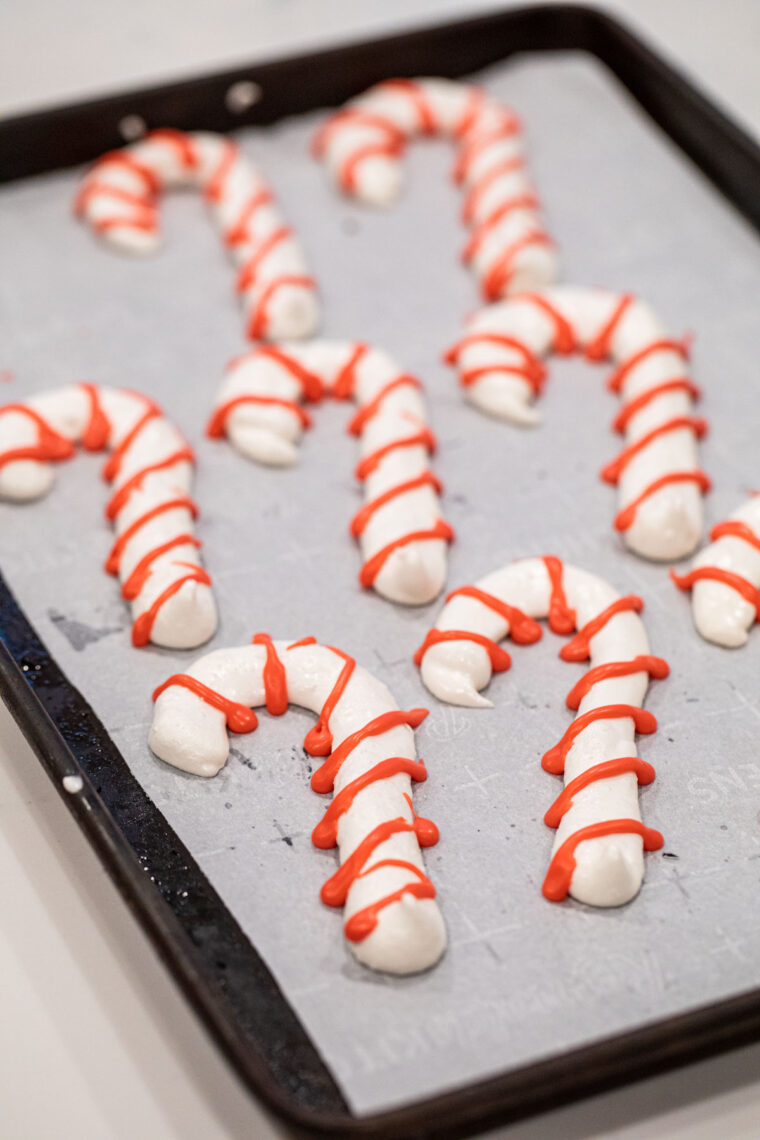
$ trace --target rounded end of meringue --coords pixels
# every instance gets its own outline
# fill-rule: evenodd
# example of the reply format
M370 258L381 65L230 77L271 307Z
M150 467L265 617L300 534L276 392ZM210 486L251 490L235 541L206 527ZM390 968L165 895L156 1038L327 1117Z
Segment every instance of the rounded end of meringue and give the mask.
M397 200L402 188L403 176L401 164L398 159L379 154L370 155L363 159L357 170L355 195L362 203L375 208L387 208Z
M596 907L614 907L624 905L633 899L640 890L644 873L643 848L641 837L634 835L619 835L580 843L575 853L576 863L570 886L570 895L579 902Z
M298 441L287 438L272 428L261 425L245 424L234 424L231 420L227 428L228 437L238 451L246 457L256 462L270 466L293 466L297 461L299 456Z
M220 722L218 732L210 734L208 729L201 734L192 717L185 719L168 713L163 704L163 694L156 703L153 722L149 734L149 748L159 759L179 770L206 778L213 778L225 765L229 750L229 745L223 717Z
M217 609L212 589L204 583L189 580L161 606L151 629L150 641L153 645L171 649L189 649L198 647L210 639L216 631L218 623Z
M154 229L143 229L131 226L113 226L100 235L102 241L111 249L119 253L138 257L149 256L159 249L161 241L158 231Z
M507 285L501 295L506 299L512 294L535 291L554 284L560 277L560 259L556 249L553 245L535 244L524 248L516 255Z
M672 484L663 488L641 503L631 525L624 533L625 544L638 555L653 561L677 561L689 556L697 547L702 533L703 517L701 494L693 484Z
M55 477L52 465L35 460L19 459L0 467L0 499L19 502L31 501L42 497L50 490Z
M704 580L695 582L692 589L692 608L695 626L701 637L710 642L725 648L739 648L746 644L750 628L755 624L756 618L755 608L732 587L717 581Z
M273 294L268 304L266 324L264 335L267 340L303 340L315 334L320 324L320 307L314 288L308 285L284 284Z
M523 381L494 372L490 375L486 375L466 388L467 399L480 410L491 416L521 427L536 427L543 421L540 414L531 402L531 392L527 384Z
M421 665L422 680L428 690L441 701L462 707L479 708L491 708L493 703L479 692L487 685L491 677L491 670L488 656L482 648L470 642L450 642L430 646L424 655Z
M420 899L408 893L382 910L378 918L378 924L374 931L360 942L351 944L356 958L365 965L375 970L398 975L408 975L418 973L430 968L438 962L445 950L447 941L445 925L437 903L432 899Z
M447 545L444 541L429 540L424 542L411 543L395 550L386 559L373 584L374 589L382 596L393 602L412 606L427 604L437 597L445 584L447 569Z

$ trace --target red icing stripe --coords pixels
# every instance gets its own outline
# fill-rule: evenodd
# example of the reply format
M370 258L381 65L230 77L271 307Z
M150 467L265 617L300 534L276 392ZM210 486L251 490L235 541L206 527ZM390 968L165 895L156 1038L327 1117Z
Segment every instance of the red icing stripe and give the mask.
M514 375L526 381L536 395L539 395L542 387L542 382L535 379L531 372L524 367L513 365L490 364L488 365L463 371L460 375L459 382L462 387L468 387L480 380L483 376L497 374Z
M492 145L506 139L515 137L520 134L521 124L519 118L515 115L505 117L500 124L463 142L459 150L452 174L453 181L458 184L466 181L473 165L480 156Z
M559 654L562 659L569 662L578 662L585 661L590 656L590 643L592 638L603 629L611 618L619 613L632 611L638 613L642 611L644 603L641 598L635 595L629 595L617 599L592 619L577 632L570 642L563 646Z
M250 318L247 334L250 340L258 340L265 334L269 321L269 304L277 291L283 287L288 286L314 290L316 281L310 276L291 274L283 274L268 282L263 289Z
M208 422L206 429L206 435L210 438L223 438L226 434L228 417L236 408L246 405L282 407L296 415L302 427L307 428L311 426L312 420L309 414L296 401L278 397L247 394L229 399L216 408Z
M360 481L364 480L377 469L383 459L389 454L396 450L409 447L418 446L424 447L429 454L434 454L436 447L436 441L435 437L429 428L425 427L411 436L395 439L380 447L361 460L355 470L355 476Z
M145 142L162 143L168 145L174 152L180 162L186 169L193 170L199 167L199 158L194 141L190 135L185 132L169 128L162 128L150 132L145 138Z
M271 189L265 188L254 193L244 205L235 223L229 228L224 236L224 242L227 247L232 247L249 242L253 240L248 228L255 214L262 207L270 204L275 200Z
M701 438L706 434L708 425L705 419L692 416L676 416L657 425L622 450L617 457L603 467L600 474L603 481L612 484L617 484L622 473L632 460L654 441L663 435L679 430L687 429L692 431L697 438Z
M636 756L629 756L616 758L593 765L569 782L544 815L544 823L551 828L557 828L562 819L572 806L577 793L599 780L612 778L627 773L636 773L638 785L648 785L655 779L655 771L652 765Z
M562 844L553 857L542 887L542 892L549 901L562 901L569 892L572 876L576 866L575 852L579 844L587 840L617 834L635 834L641 836L645 851L657 850L663 846L664 840L662 834L655 829L646 827L639 821L632 819L618 819L594 823L575 832Z
M263 671L263 678L266 708L269 713L274 716L283 715L287 710L289 701L286 672L284 664L277 654L275 647L270 636L264 633L257 633L252 639L252 644L265 646L266 652L266 660Z
M319 376L315 373L309 371L293 356L273 345L258 345L249 352L233 358L227 365L227 369L235 368L247 361L262 357L272 360L282 366L286 372L301 385L303 399L307 402L319 402L323 395L323 385Z
M187 689L206 703L224 713L227 726L230 731L239 734L249 733L256 729L258 720L253 710L242 704L224 697L195 678L187 674L174 674L154 690L152 699L155 702L161 694L171 686L179 686Z
M520 156L515 156L498 161L484 173L466 195L462 211L462 219L464 223L471 224L475 219L478 207L488 189L502 177L523 170L525 166L525 160Z
M489 266L481 282L481 287L484 298L488 301L496 301L501 298L515 272L514 267L514 262L523 251L535 245L554 246L553 240L545 231L534 229L529 231L517 239L499 254Z
M342 190L349 195L357 191L358 168L367 158L376 157L383 157L392 158L400 155L403 149L403 144L392 138L370 143L354 149L344 161L340 170L339 183Z
M217 167L209 179L204 190L204 197L207 202L218 203L223 197L227 178L239 154L239 148L236 143L228 143Z
M521 302L533 304L551 320L554 328L552 344L552 351L561 355L568 355L573 353L578 347L577 339L572 325L557 308L545 297L537 293L526 292L513 295L510 300L514 302Z
M356 665L355 659L333 647L327 647L345 662L315 724L309 731L304 740L304 749L312 756L327 756L331 751L333 738L329 726L329 720L348 683Z
M632 398L620 408L612 423L613 430L623 433L631 418L659 396L670 392L683 391L696 401L701 397L701 390L688 377L678 377L660 383Z
M44 418L32 408L22 403L12 403L0 406L0 416L7 414L16 413L27 416L37 428L38 436L37 443L0 452L0 467L8 463L26 459L54 462L64 461L72 457L75 451L72 442L52 428Z
M575 630L576 620L576 612L568 606L563 584L563 576L564 568L561 560L554 556L546 556L542 558L549 578L551 591L550 596L548 616L548 623L551 630L558 634L567 634Z
M416 665L420 666L428 649L437 644L452 641L471 641L485 649L488 655L493 673L503 672L509 669L511 663L511 659L508 653L494 641L483 635L466 630L450 630L442 631L434 628L428 632L422 644L415 653L413 659Z
M202 544L192 534L186 533L174 537L147 552L138 562L122 586L122 597L127 600L133 600L138 597L146 582L150 576L153 562L161 556L178 547L189 546L199 549Z
M413 105L418 118L418 128L423 134L432 135L436 133L438 129L435 113L427 99L423 90L417 82L411 79L388 79L377 85L381 89L397 92L406 95Z
M566 706L573 710L577 710L582 700L591 690L596 683L609 679L645 672L653 679L663 679L669 675L669 666L664 659L650 655L639 655L629 661L619 661L609 662L590 669L569 692L566 698Z
M355 393L357 381L356 371L359 363L366 355L370 347L364 343L357 343L352 349L349 357L335 378L332 385L331 394L334 398L342 400L351 398Z
M394 486L367 503L354 515L350 525L350 532L353 537L358 537L363 533L371 519L377 511L401 495L414 491L423 487L430 487L439 495L442 490L441 482L433 472L427 470L415 478L410 479Z
M566 757L577 737L590 725L599 720L629 718L633 720L636 731L641 734L649 734L656 730L657 722L653 714L637 706L625 704L611 704L594 709L580 715L569 725L561 740L544 754L542 761L542 767L553 774L563 774Z
M453 541L454 533L449 524L439 519L432 528L419 530L410 532L392 541L383 547L365 562L360 571L359 576L360 584L366 588L372 586L388 558L398 549L415 542L436 540Z
M633 500L616 515L614 522L614 528L619 531L625 531L633 524L636 514L640 505L653 494L668 485L684 482L694 482L704 494L711 489L711 479L701 470L693 471L677 471L668 473L656 479L648 486Z
M502 203L491 212L486 219L474 229L462 252L462 261L466 264L472 260L479 250L486 239L501 222L512 213L521 210L537 211L540 207L539 200L535 194L527 194L516 195Z
M285 240L292 236L292 228L286 225L274 229L256 245L255 250L241 268L236 281L236 292L242 293L255 286L258 272L262 263L269 253Z
M208 574L200 567L196 567L191 572L177 580L167 587L152 604L149 609L140 615L134 622L132 630L132 644L137 647L142 647L149 642L154 624L163 605L182 588L186 582L193 581L206 585L211 585L211 580Z
M143 467L126 481L114 494L104 510L108 519L113 520L126 504L133 491L141 487L143 481L149 474L159 471L168 469L180 462L194 463L194 455L193 450L186 446L175 451L164 459Z
M106 481L111 481L116 478L120 470L127 452L145 426L152 420L162 415L161 409L151 401L146 401L148 405L147 409L121 441L112 451L103 468L102 475Z
M487 103L487 97L485 91L481 88L473 85L468 88L467 101L460 120L454 128L453 133L454 140L463 140L467 134L474 130L478 124L478 120Z
M396 710L381 714L370 721L362 728L347 736L314 773L311 778L311 787L315 792L324 793L332 791L337 774L349 755L367 738L383 734L400 725L405 725L415 730L428 715L428 710L423 708L415 708L408 711Z
M413 376L404 374L385 384L370 401L358 409L348 425L348 433L357 436L361 434L369 420L377 414L386 398L393 392L403 387L412 387L421 391L423 386L419 380ZM341 394L338 398L343 398Z
M702 566L681 575L670 569L670 577L681 590L690 590L697 581L712 580L717 581L734 589L751 605L756 609L756 620L760 620L760 591L748 580L733 572L714 566Z
M741 539L749 544L756 550L760 551L760 539L745 522L737 520L725 520L715 525L712 529L710 536L712 542L723 537L733 537Z
M349 941L362 941L376 928L380 911L395 902L400 900L406 893L419 899L434 898L436 894L435 888L432 883L427 877L423 875L423 881L416 883L409 883L358 912L351 917L344 927L344 934ZM419 874L421 873L411 864L394 861L395 865L402 866Z
M494 344L500 347L513 349L521 355L524 368L527 376L539 385L545 378L546 372L544 364L525 343L514 337L503 334L488 332L468 334L445 353L444 361L449 364L456 364L462 351L467 348L477 344ZM497 364L490 369L498 371L499 367Z
M632 370L642 362L658 352L670 351L678 353L684 360L688 360L688 346L687 341L663 338L654 341L636 352L618 367L607 381L607 386L610 391L617 393L621 391L625 381Z
M411 862L400 860L381 860L365 870L364 865L371 856L375 848L395 834L413 832L417 833L416 825L417 818L411 823L401 817L380 824L370 832L351 855L338 869L332 877L323 884L320 893L321 900L327 905L338 907L345 905L349 890L355 881L382 867L395 866L411 871L424 881L429 881L422 871ZM422 845L421 836L417 834L418 842ZM393 902L399 895L394 892ZM392 897L387 896L389 902ZM419 821L427 823L431 821Z
M128 228L148 232L154 231L158 224L158 215L153 211L146 211L139 215L115 215L91 221L91 226L96 233L105 233L118 228Z
M131 206L138 210L141 216L150 214L155 220L157 216L150 197L125 190L94 178L90 178L82 185L75 198L73 208L75 216L80 217L84 214L92 198L104 197Z
M111 426L101 404L99 390L95 384L82 382L79 386L87 395L90 406L90 414L82 436L82 446L88 451L96 452L102 450L107 446L111 430Z
M533 644L542 638L542 630L540 624L526 615L516 607L512 606L493 595L475 586L467 585L454 590L446 598L447 603L457 596L465 596L475 599L504 618L509 624L509 635L516 644Z
M193 518L197 517L198 509L193 500L185 496L181 496L161 503L145 512L131 523L118 538L112 548L105 565L105 570L109 573L115 575L118 571L122 555L128 543L143 526L162 514L175 509L186 509Z
M586 358L591 361L602 361L611 355L611 343L620 322L635 299L630 293L622 296L615 306L610 317L591 341L585 347Z
M120 166L127 170L142 182L146 193L149 197L155 197L159 195L162 189L162 184L158 176L151 168L135 159L127 150L121 151L117 150L105 154L95 163L91 169L93 173L109 166Z
M312 151L316 158L323 155L332 136L345 126L370 128L382 131L395 143L398 149L402 148L405 142L405 136L395 123L380 114L368 112L358 108L346 107L332 115L320 128L315 134L312 145Z
M333 799L323 817L312 832L312 841L317 848L326 849L334 847L337 842L338 824L341 816L350 808L358 794L375 782L403 773L409 776L417 782L425 781L427 774L424 763L399 756L384 759L346 785Z

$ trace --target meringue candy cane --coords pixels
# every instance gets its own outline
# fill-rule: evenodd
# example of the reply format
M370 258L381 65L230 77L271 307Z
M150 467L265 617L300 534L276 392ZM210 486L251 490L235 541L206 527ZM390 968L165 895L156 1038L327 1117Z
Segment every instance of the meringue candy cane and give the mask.
M103 477L112 484L112 495L106 507L106 516L113 524L117 537L104 568L121 580L123 597L131 603L133 645L153 644L174 649L194 648L208 640L217 628L217 613L209 576L201 565L198 552L201 544L193 533L197 507L189 496L195 459L183 436L152 400L136 392L84 383L66 386L35 395L23 402L0 406L0 498L23 502L41 497L49 491L54 477L52 463L72 457L76 442L89 451L112 450L103 470Z
M320 320L314 279L308 274L301 246L284 219L266 180L232 140L207 132L187 133L168 129L153 131L140 141L102 156L87 172L75 203L75 212L114 249L133 254L152 254L159 244L158 198L165 189L188 187L201 191L224 243L239 269L237 286L246 316L248 336L252 339L300 338L312 335Z
M391 79L370 88L328 119L315 138L314 149L341 190L372 206L388 206L397 197L401 185L403 152L407 141L421 134L451 137L457 149L453 178L465 190L463 221L472 228L462 256L479 281L485 300L494 301L517 289L542 287L558 278L558 257L540 216L540 206L524 157L520 121L514 112L490 99L481 88L443 78Z
M726 519L718 523L711 531L711 542L697 554L689 571L681 575L671 569L671 576L679 588L692 591L692 611L695 625L702 638L730 649L746 644L749 630L760 617L760 497L753 495Z
M435 629L430 631L415 657L427 689L444 702L471 707L490 707L492 703L479 694L494 673L509 669L510 657L498 642L509 633L516 643L527 644L540 639L541 629L534 619L548 617L550 630L562 634L578 631L559 653L565 661L580 662L590 657L591 669L570 691L565 703L578 714L560 741L543 756L542 765L549 773L564 774L565 788L544 816L547 826L558 829L542 893L553 902L570 896L593 906L618 906L631 900L640 888L644 874L643 851L662 847L661 833L642 825L636 787L654 780L654 768L635 754L634 734L655 732L656 718L641 707L651 680L668 676L667 662L651 655L644 626L638 615L644 605L637 596L620 597L603 579L549 556L516 561L450 594Z
M215 651L197 660L186 674L174 675L156 690L150 747L159 758L185 771L207 777L214 776L226 762L229 748L227 729L239 733L254 731L258 720L250 708L264 705L272 716L286 713L289 701L317 713L318 721L307 734L303 745L310 755L326 758L311 778L312 790L334 796L312 837L317 848L339 848L340 867L321 889L325 904L344 908L344 933L356 957L368 967L396 974L416 973L435 964L445 950L446 936L433 885L425 874L420 847L435 844L439 834L433 822L419 818L412 807L412 782L426 780L426 766L416 758L413 731L428 713L425 709L399 710L389 690L345 653L309 638L289 644L258 633L250 645Z
M608 382L609 389L624 398L611 426L624 437L624 449L601 472L602 479L618 486L619 509L613 524L633 552L654 560L674 560L688 555L697 546L702 528L702 495L710 488L710 480L699 467L697 441L706 433L707 423L694 415L694 405L700 394L689 374L687 344L667 337L651 307L627 294L573 286L557 286L538 292L521 294L476 313L467 324L465 336L447 353L447 361L457 366L466 397L482 411L518 425L531 426L541 422L532 402L540 394L545 373L542 357L551 352L566 354L582 351L590 361L613 360L617 367Z
M211 438L227 435L235 447L247 457L267 464L290 464L296 460L301 433L309 421L301 401L316 401L327 391L338 398L354 398L359 407L347 430L359 438L361 457L355 473L364 486L365 503L351 522L351 534L358 539L364 559L359 581L393 602L414 605L430 602L440 591L446 578L447 544L454 532L441 517L440 482L428 464L436 442L429 427L420 380L403 372L387 353L360 343L319 339L300 345L260 346L231 362L207 430Z

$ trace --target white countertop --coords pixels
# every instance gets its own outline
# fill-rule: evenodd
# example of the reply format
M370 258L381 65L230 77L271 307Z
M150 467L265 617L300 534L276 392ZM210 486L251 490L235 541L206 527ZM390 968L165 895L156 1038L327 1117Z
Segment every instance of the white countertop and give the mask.
M0 868L5 916L0 933L0 976L3 980L0 1043L0 1117L6 1140L238 1140L270 1140L288 1135L242 1089L175 988L4 707L0 703ZM0 11L0 112L5 115L154 82L506 6L457 0L248 0L135 0L118 6L105 0L6 0ZM760 1044L490 1134L516 1140L598 1136L635 1140L757 1137L760 1133ZM617 0L606 7L623 14L746 126L760 135L760 73L756 60L760 34L760 4L738 0Z

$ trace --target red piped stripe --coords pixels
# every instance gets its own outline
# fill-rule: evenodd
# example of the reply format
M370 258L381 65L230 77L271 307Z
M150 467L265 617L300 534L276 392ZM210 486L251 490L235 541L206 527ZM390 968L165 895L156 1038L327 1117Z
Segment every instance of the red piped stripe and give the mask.
M333 738L329 726L330 718L348 683L355 668L356 661L348 655L333 647L327 647L345 662L315 724L309 731L304 740L304 748L312 756L327 756L331 751ZM312 639L307 639L308 643L312 644Z
M467 348L477 344L494 344L504 348L513 349L521 355L526 377L533 381L535 385L540 385L546 376L546 369L540 358L536 356L526 344L514 337L503 334L488 332L482 332L466 335L446 352L444 359L445 363L452 364L457 364L462 351ZM491 366L490 370L499 371L499 365Z
M569 892L572 876L576 866L575 852L579 844L588 840L616 834L635 834L641 836L646 852L662 848L664 841L662 834L655 829L646 827L638 820L630 819L617 819L595 823L576 831L561 845L554 855L542 887L542 892L549 901L562 901Z
M627 773L636 773L639 786L649 785L655 778L655 770L652 765L636 756L616 758L593 765L568 783L544 815L544 823L551 828L557 828L563 817L573 805L574 799L578 793L598 780L609 779Z
M576 625L576 612L569 607L564 590L563 580L564 566L560 559L554 556L543 556L543 561L549 578L551 591L549 604L548 623L551 630L558 634L567 634L573 631Z
M150 168L136 159L127 151L115 150L104 155L91 167L91 175L107 166L119 166L125 168L132 174L139 178L143 185L146 193L149 197L156 197L162 192L162 184L157 174Z
M321 157L324 153L332 135L345 126L370 128L382 131L393 141L397 148L403 147L405 140L404 134L396 124L389 119L379 114L364 111L358 108L346 107L335 113L322 125L313 138L312 151L315 157Z
M8 463L26 459L53 462L65 461L73 456L75 449L72 442L52 428L44 418L32 408L22 403L11 403L0 407L0 415L15 413L27 416L37 428L38 439L36 444L7 450L0 453L0 467Z
M123 204L131 206L140 211L140 216L149 215L155 219L157 215L151 198L137 193L128 191L90 177L80 188L75 198L73 206L73 212L75 216L80 217L84 214L92 198L106 197Z
M404 387L411 387L422 391L423 385L416 377L404 374L387 383L378 391L374 397L363 406L359 408L349 423L347 429L350 435L359 436L369 421L379 412L384 401L392 392Z
M289 701L286 672L284 664L277 654L275 647L270 636L264 633L256 633L252 639L252 644L265 646L266 653L266 660L263 671L263 678L266 708L270 715L276 716L283 715L287 710Z
M383 157L392 158L401 154L403 150L403 143L394 138L388 139L366 144L360 147L355 148L342 164L339 176L339 183L342 190L348 194L354 194L357 189L358 169L362 162L371 157Z
M204 702L224 713L227 726L230 731L239 734L249 733L256 729L258 720L253 710L242 704L224 697L195 678L187 674L174 674L154 690L152 697L154 703L161 694L171 686L180 686L187 689Z
M501 160L488 169L466 195L462 210L462 219L465 224L470 224L474 221L477 210L488 189L500 178L525 169L525 159L521 156L515 156Z
M643 361L658 352L675 352L686 361L689 357L688 341L662 338L654 341L636 352L618 367L608 379L607 386L609 390L616 393L620 392L626 379L632 370Z
M614 678L632 675L641 672L647 673L651 679L663 679L669 675L669 666L664 659L651 655L639 655L629 661L617 661L605 663L589 670L570 691L565 699L568 709L577 710L582 700L598 682Z
M332 792L335 779L343 764L351 753L367 738L383 734L398 726L403 725L416 729L428 715L428 710L423 708L415 708L408 711L396 710L381 714L369 721L365 726L346 737L313 774L311 778L311 788L318 793Z
M224 243L229 248L252 241L248 228L255 214L261 207L271 204L274 200L273 192L268 188L264 188L253 194L244 205L237 220L227 231L224 236Z
M562 659L569 662L581 662L587 660L590 654L590 640L603 629L612 617L620 613L632 611L638 613L643 609L644 604L642 599L635 595L628 595L617 599L592 619L577 632L570 642L563 646L559 654Z
M241 268L236 281L236 292L241 293L245 292L256 285L257 275L263 261L274 249L284 241L292 236L292 228L286 225L274 229L258 243L255 250Z
M578 346L576 335L572 325L556 306L551 303L547 298L537 293L526 292L513 295L510 300L514 302L531 303L550 319L553 325L552 351L561 355L569 355L576 351Z
M360 461L355 470L355 476L359 481L363 481L377 469L383 459L389 454L396 450L416 446L423 446L430 455L434 454L436 447L436 439L432 432L429 428L425 427L419 431L409 436L396 439L378 448Z
M306 429L310 427L312 423L311 417L302 406L293 400L279 397L245 394L230 399L217 407L210 418L206 428L206 434L208 438L223 438L226 434L228 417L236 408L246 405L282 407L296 415L302 427Z
M471 641L485 649L488 655L493 673L504 672L510 668L511 662L510 656L504 649L491 639L483 635L466 630L445 630L431 629L427 634L422 644L415 653L413 660L416 665L420 666L427 651L436 644L453 641Z
M197 169L200 161L194 141L190 135L185 132L169 128L152 130L145 138L144 142L166 144L174 151L182 166L190 170Z
M288 286L312 290L315 288L315 282L313 278L305 275L283 274L268 282L263 289L250 318L247 334L250 340L258 340L265 334L269 321L269 304L275 294L280 288Z
M412 531L390 542L365 562L360 571L359 576L360 584L365 588L372 586L386 561L396 550L415 542L436 540L453 541L454 533L449 524L439 519L432 528Z
M760 553L760 539L751 529L746 523L738 520L724 520L713 527L710 534L711 541L715 541L723 537L733 537L741 539L746 542Z
M446 599L447 603L457 596L465 596L475 599L504 618L509 624L509 635L516 644L533 644L542 638L542 630L540 624L517 608L503 601L497 597L473 585L467 585L451 591Z
M124 507L132 493L141 486L143 481L149 474L159 471L168 469L180 462L194 463L194 454L191 448L186 446L177 450L162 460L146 466L141 469L132 476L117 490L108 503L105 509L106 518L113 520Z
M186 582L192 581L211 586L211 580L208 574L200 567L196 567L191 572L175 581L166 588L153 603L148 610L143 613L135 620L132 630L132 644L136 647L142 647L149 642L154 624L163 605L180 590Z
M496 301L504 294L514 273L514 263L520 254L530 247L538 245L553 246L555 242L546 232L538 229L533 229L518 238L497 256L488 268L481 282L481 287L484 298L488 301Z
M322 381L317 374L309 371L293 356L273 345L258 345L249 352L234 357L227 365L227 370L237 367L247 361L262 357L270 359L281 365L290 376L300 384L303 398L306 402L319 402L324 394Z
M145 426L154 419L162 415L161 409L151 401L147 400L147 410L136 422L120 443L113 450L103 467L102 477L109 482L116 478L120 470L127 452Z
M119 537L114 544L105 563L105 571L113 575L117 574L123 553L127 545L138 531L145 525L163 513L176 509L186 509L194 519L198 516L198 508L194 501L188 497L181 496L162 503L145 512L131 523Z
M315 846L322 849L330 849L336 845L339 819L350 807L358 794L373 783L402 773L406 774L418 783L428 778L424 763L399 756L384 759L346 785L333 799L323 817L312 832L312 840Z
M418 118L418 128L422 134L431 135L436 133L438 129L435 113L418 83L411 79L402 79L388 79L377 85L380 89L393 91L407 96L414 108Z
M611 343L615 333L622 319L636 298L632 294L625 294L616 304L610 317L597 334L585 347L585 357L591 361L601 361L607 358L611 352Z
M151 574L153 564L155 560L174 549L184 546L189 546L199 549L203 544L188 532L177 536L152 549L143 556L136 565L122 586L122 597L130 601L137 598Z
M422 474L392 487L372 500L364 504L354 516L350 524L350 532L353 537L358 537L363 533L371 519L377 511L401 495L417 490L423 487L430 487L439 495L442 490L442 484L436 475L430 471L424 471Z
M520 119L515 114L504 117L501 123L486 131L475 135L471 139L463 141L456 159L452 174L453 181L458 184L466 181L468 177L472 166L481 155L494 144L519 135L521 127Z
M700 389L688 377L678 377L660 383L632 398L621 407L614 418L612 425L613 430L622 433L628 425L630 419L659 396L670 392L683 391L693 400L698 400L701 395Z
M229 141L219 163L210 177L204 189L204 198L207 203L217 203L223 198L226 181L239 154L239 146Z
M82 436L82 445L87 451L96 452L102 450L107 446L111 430L111 425L102 407L98 387L91 383L83 382L78 386L86 393L90 407L89 417Z
M626 531L633 523L638 509L643 502L660 489L671 484L686 482L696 483L702 493L709 491L712 485L709 477L701 470L693 471L676 471L665 474L655 480L617 514L614 520L614 528L619 531Z
M633 720L636 732L643 734L653 733L657 727L657 721L653 714L637 706L626 704L611 704L594 709L580 715L571 723L559 742L545 753L542 759L542 768L553 774L560 774L564 772L566 756L577 738L589 725L603 719L620 719L629 718Z
M678 416L665 421L651 429L620 452L618 456L603 467L600 474L602 480L611 484L617 484L622 473L632 460L654 441L664 435L679 430L691 430L697 438L703 438L708 428L707 421L703 418L691 416Z
M717 581L734 589L751 605L755 608L756 620L760 620L760 591L749 581L736 573L714 566L703 566L692 570L682 575L671 569L670 574L672 581L682 590L690 590L697 581L712 580Z
M356 371L359 363L367 354L369 347L366 343L361 342L354 345L348 358L333 381L331 394L334 398L342 400L351 398L355 393L357 382Z
M436 891L434 885L426 876L422 875L422 881L418 883L409 883L353 915L344 926L345 937L350 941L362 941L376 928L378 921L378 916L381 911L407 894L420 899L431 899L436 897ZM393 860L393 864L415 872L421 874L412 864Z
M473 231L461 254L462 261L467 265L476 255L487 238L508 215L520 210L527 210L536 211L541 207L537 195L530 193L513 196L499 205Z

